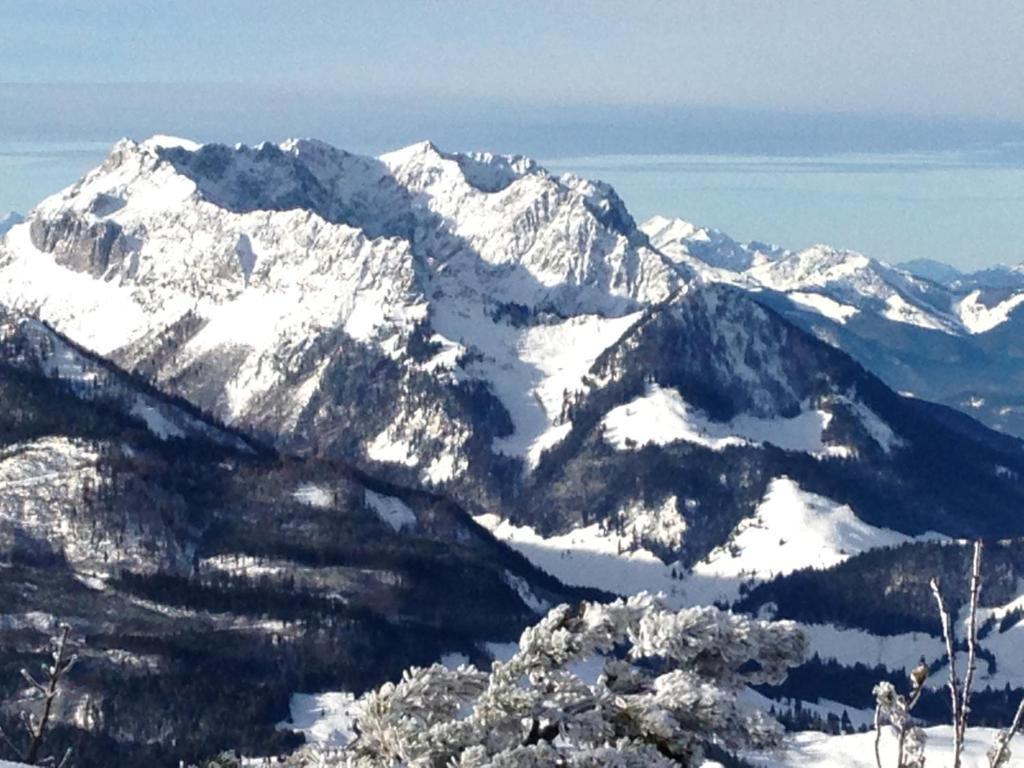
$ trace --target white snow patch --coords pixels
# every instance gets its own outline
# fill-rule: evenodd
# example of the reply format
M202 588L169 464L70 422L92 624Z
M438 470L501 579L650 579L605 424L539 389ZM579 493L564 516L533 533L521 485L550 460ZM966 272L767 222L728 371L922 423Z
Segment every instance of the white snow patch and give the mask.
M620 450L638 448L648 444L663 445L682 440L718 450L731 446L769 443L785 450L816 453L824 449L822 434L832 419L831 413L819 410L807 410L792 418L763 418L741 414L726 422L713 422L704 413L685 402L677 390L650 385L645 395L609 411L603 419L606 440Z
M277 724L277 729L295 731L303 734L308 742L326 747L339 748L347 745L356 738L355 719L352 709L355 699L353 694L346 692L328 692L315 694L296 693L292 695L290 702L291 720Z
M378 515L380 519L397 532L405 528L414 528L418 519L412 509L402 500L394 497L377 493L367 489L365 493L366 504Z
M444 483L451 480L458 474L460 463L450 452L434 457L423 471L422 475L427 482L436 485Z
M617 516L621 524L624 535L631 537L636 541L645 542L653 541L667 548L678 548L682 543L687 526L685 520L679 512L677 496L672 495L667 497L659 504L649 508L639 500L632 502L619 511Z
M837 564L854 555L873 548L891 546L913 540L909 536L866 524L857 518L850 507L802 490L793 480L784 476L772 480L765 496L752 516L740 522L727 543L712 550L705 559L696 565L685 581L687 597L695 603L730 602L738 598L741 584L752 581L762 581L803 568L826 568Z
M164 415L159 408L140 399L133 404L131 414L143 420L150 431L162 440L184 436L184 432Z
M884 317L893 321L939 331L948 331L947 326L918 307L910 303L897 293L893 293L885 299L885 308L882 313Z
M896 448L903 446L904 442L885 421L880 418L875 412L862 402L853 398L843 398L843 402L850 406L870 436L886 453L890 453Z
M547 601L539 598L534 594L527 580L522 577L505 570L503 573L503 579L507 585L515 591L526 606L537 613L545 613L551 608L551 604Z
M875 768L874 732L832 736L819 732L807 731L788 735L782 754L760 753L744 753L742 757L758 768ZM970 728L966 731L962 768L988 768L987 754L999 730L992 728ZM925 753L927 766L946 766L952 764L952 726L938 726L925 729L926 739ZM890 727L882 731L881 750L883 766L895 766L896 738ZM1010 744L1019 752L1021 744ZM1011 766L1018 762L1011 759Z
M407 466L414 466L419 462L414 449L410 443L394 434L393 428L389 427L378 434L366 445L366 451L368 458L383 463L401 464Z
M1024 292L1016 294L992 307L985 306L980 300L981 290L975 290L955 304L955 311L967 331L972 334L979 334L990 330L1007 321L1010 315L1024 300Z
M298 487L292 494L294 499L299 502L311 506L321 508L328 508L332 506L333 502L333 493L328 489L312 483L307 483Z
M859 310L855 307L840 302L823 294L799 291L795 291L788 294L789 299L800 306L811 310L841 324L845 324L849 318L857 314Z
M192 152L199 150L203 145L189 139L167 135L157 134L142 142L142 146L152 148L182 148Z
M820 716L824 721L831 715L840 720L845 712L849 718L851 724L854 728L869 727L873 725L874 709L860 709L829 699L819 697L815 702L803 700L799 702L801 710ZM797 701L791 698L771 699L750 688L746 688L738 697L740 702L749 707L753 707L767 713L774 705L776 711L790 712L794 711Z
M644 590L664 592L670 604L683 606L681 582L672 577L673 566L667 565L651 552L642 548L633 548L633 539L604 530L598 523L566 533L546 538L528 526L517 526L490 513L475 517L476 521L525 556L535 565L568 584L576 586L591 586L622 595L630 595Z
M861 629L842 628L831 624L800 624L808 638L811 655L817 654L823 661L833 660L845 666L852 666L859 663L872 667L881 665L893 671L914 669L923 657L929 664L942 657L945 651L943 642L940 638L921 632L914 632L891 635L876 635Z

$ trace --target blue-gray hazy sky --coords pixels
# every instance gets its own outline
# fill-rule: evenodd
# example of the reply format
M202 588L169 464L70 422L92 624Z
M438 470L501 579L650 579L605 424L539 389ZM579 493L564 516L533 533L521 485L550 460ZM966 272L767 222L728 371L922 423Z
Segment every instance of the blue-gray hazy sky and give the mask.
M499 96L524 103L704 105L813 111L865 111L1024 120L1024 5L1007 0L829 0L657 2L643 0L426 2L386 0L343 2L299 0L176 0L170 3L133 0L4 0L0 32L0 79L10 82L214 82L277 83L354 93L458 99Z
M450 148L523 152L544 158L625 154L815 156L855 153L937 152L998 148L983 164L1024 169L1024 3L984 0L807 0L570 2L519 0L473 2L257 0L4 0L0 5L0 208L28 208L44 193L69 182L103 155L100 148L119 137L171 132L204 141L254 141L313 135L353 150L375 152L427 137ZM751 174L742 163L710 188L684 164L676 175L622 174L618 166L584 162L630 189L627 201L642 215L654 210L688 216L745 236L793 238L785 246L825 239L864 249L897 242L896 255L925 256L935 248L914 243L934 236L939 219L918 231L871 232L856 223L872 212L856 203L873 197L870 179L851 193L846 174L830 164L806 198L795 192L791 212L756 205L779 189L776 172ZM958 209L956 172L937 218L984 209L987 220L961 222L961 227L994 230L987 241L943 256L962 265L1019 260L1017 225L1024 217L1024 192L1002 177L988 195L965 192L970 204ZM929 222L937 188L931 175L917 194L912 174L894 186L879 174L880 192L923 200L917 221ZM797 217L780 228L775 216Z

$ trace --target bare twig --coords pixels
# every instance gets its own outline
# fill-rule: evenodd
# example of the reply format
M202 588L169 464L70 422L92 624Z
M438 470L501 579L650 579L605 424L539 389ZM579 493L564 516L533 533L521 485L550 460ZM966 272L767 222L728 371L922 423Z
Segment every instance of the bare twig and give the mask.
M961 702L958 720L955 725L958 745L961 751L963 747L968 717L970 710L970 700L976 667L977 645L977 614L982 583L981 578L981 568L983 545L979 539L974 545L971 577L967 640L968 656L961 695ZM955 765L959 754L958 751L955 756Z
M39 682L25 670L21 671L22 675L43 698L43 710L38 720L34 715L23 713L23 722L29 737L29 744L21 758L30 765L37 764L53 708L54 702L58 694L61 680L74 664L76 657L67 655L67 643L71 626L63 625L59 636L55 641L55 647L51 655L52 664L42 666L46 676L45 682Z
M1014 736L1020 729L1024 721L1024 698L1022 698L1010 727L997 735L995 743L992 750L988 753L990 768L999 768L1007 762L1010 756L1009 745Z
M952 710L952 718L954 734L954 753L953 768L960 768L962 745L958 728L960 720L960 711L961 701L956 671L956 656L953 631L950 616L941 592L938 578L932 578L929 583L938 607L948 659L949 676L948 681Z
M875 737L874 746L874 750L877 768L882 768L880 746L882 731L882 721L881 704L876 704L874 719Z

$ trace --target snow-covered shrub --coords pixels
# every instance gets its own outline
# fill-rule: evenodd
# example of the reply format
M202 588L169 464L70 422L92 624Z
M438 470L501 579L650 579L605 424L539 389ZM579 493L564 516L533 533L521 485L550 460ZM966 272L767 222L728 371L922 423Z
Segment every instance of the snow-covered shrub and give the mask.
M875 722L875 753L876 765L881 768L880 742L881 728L885 723L892 727L897 737L897 747L896 764L899 768L923 768L925 764L925 749L926 736L924 731L913 723L910 713L918 701L923 690L923 683L927 676L927 669L920 673L920 667L910 676L913 687L909 698L898 693L894 685L887 681L879 682L872 691L876 699Z
M803 633L791 622L767 622L708 607L669 611L659 598L645 593L608 604L582 603L577 609L563 604L521 635L518 652L506 662L495 662L489 674L467 665L452 670L439 665L408 670L400 682L386 684L355 702L358 737L332 764L354 766L458 766L462 768L545 766L694 766L702 764L704 746L713 743L727 749L772 747L779 743L783 729L764 712L744 708L736 696L748 684L782 682L789 668L803 662L807 644ZM603 656L603 666L596 680L587 679L579 662Z

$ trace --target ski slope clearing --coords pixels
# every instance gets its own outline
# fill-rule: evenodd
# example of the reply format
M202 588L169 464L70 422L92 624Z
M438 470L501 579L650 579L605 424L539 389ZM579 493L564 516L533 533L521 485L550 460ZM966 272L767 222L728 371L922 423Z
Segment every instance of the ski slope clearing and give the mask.
M799 291L795 291L788 294L790 300L802 307L818 313L841 324L845 324L849 318L857 314L859 310L855 307L842 303L822 294L818 293Z
M521 553L535 565L569 585L594 587L622 595L631 595L641 591L664 592L672 606L685 605L680 582L672 577L673 567L666 564L648 550L642 548L630 549L632 538L604 530L598 523L564 534L545 538L529 526L517 526L492 514L476 516L476 521L497 537Z

